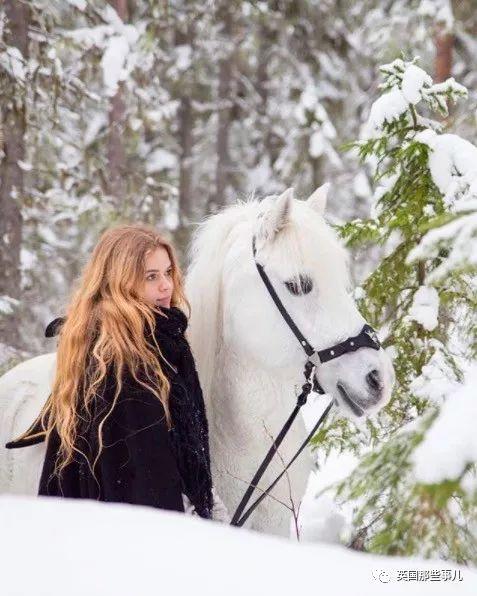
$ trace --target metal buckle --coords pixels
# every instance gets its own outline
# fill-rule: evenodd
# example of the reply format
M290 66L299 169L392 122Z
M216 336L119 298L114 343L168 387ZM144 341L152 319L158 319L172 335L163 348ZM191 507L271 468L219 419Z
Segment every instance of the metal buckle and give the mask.
M381 348L381 344L377 335L376 331L373 329L366 329L365 333L371 340L377 349Z
M320 359L317 351L315 351L312 355L308 357L308 360L312 362L315 367L316 369L320 363L321 365L321 361Z

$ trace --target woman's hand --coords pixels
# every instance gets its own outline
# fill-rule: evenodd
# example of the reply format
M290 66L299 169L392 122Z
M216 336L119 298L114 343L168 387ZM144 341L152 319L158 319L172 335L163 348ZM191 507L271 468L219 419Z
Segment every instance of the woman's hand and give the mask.
M184 513L188 515L196 515L194 506L193 505L187 496L183 493L182 492L182 496L184 508Z
M214 487L212 487L213 504L212 513L212 519L224 523L230 524L231 518L225 505L217 493ZM189 515L197 515L193 505L186 495L182 494L183 501L184 507L184 512Z

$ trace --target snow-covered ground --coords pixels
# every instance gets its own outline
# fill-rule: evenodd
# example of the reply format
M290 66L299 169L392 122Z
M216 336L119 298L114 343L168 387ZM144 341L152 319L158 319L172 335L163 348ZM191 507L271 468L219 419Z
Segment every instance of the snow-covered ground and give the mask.
M425 561L408 558L389 558L353 552L337 545L298 543L179 514L133 506L61 499L2 496L0 500L0 593L4 596L85 596L146 596L150 594L205 595L268 595L313 594L367 596L378 594L444 594L475 595L477 591L477 572L438 561ZM414 573L425 577L429 579L410 580Z

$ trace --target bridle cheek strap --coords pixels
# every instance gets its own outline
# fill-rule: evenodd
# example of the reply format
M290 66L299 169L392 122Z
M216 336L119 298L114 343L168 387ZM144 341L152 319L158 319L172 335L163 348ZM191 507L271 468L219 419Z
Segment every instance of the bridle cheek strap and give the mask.
M271 282L262 265L256 261L256 242L254 237L252 243L252 247L255 264L261 278L276 306L285 321L300 343L311 362L316 366L320 363L327 362L344 354L349 352L353 352L362 347L368 347L378 350L381 348L381 344L374 329L370 325L365 324L359 334L329 348L318 351L316 351L303 335L287 311L277 294Z

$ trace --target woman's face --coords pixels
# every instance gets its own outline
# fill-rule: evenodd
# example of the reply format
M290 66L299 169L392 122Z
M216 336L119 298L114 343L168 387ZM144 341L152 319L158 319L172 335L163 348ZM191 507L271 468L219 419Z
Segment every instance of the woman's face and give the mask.
M145 301L152 306L170 308L171 301L173 290L172 265L167 250L163 247L159 247L146 256L145 268L146 270L142 296Z

